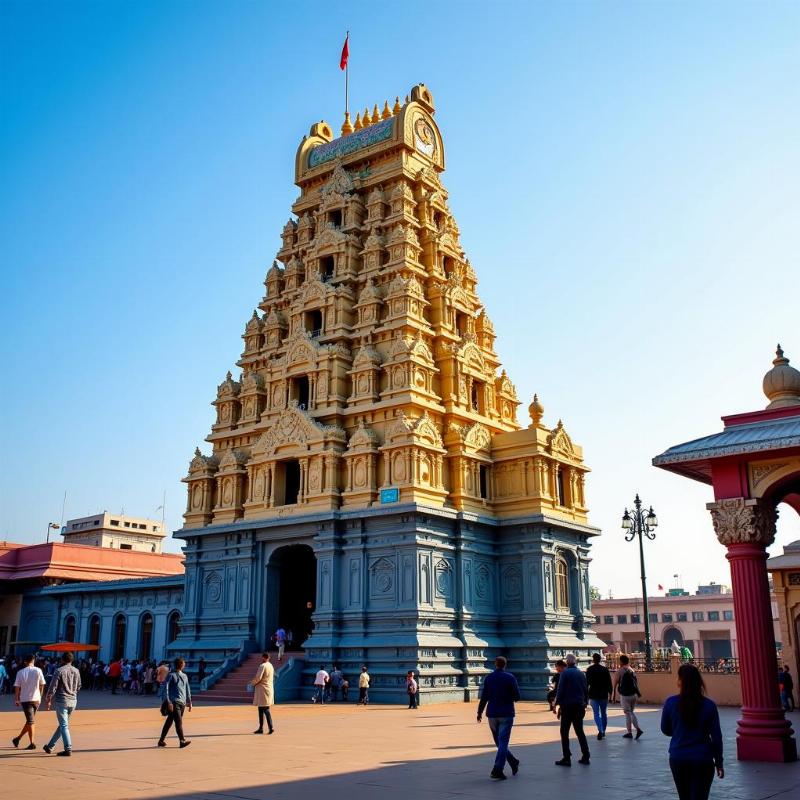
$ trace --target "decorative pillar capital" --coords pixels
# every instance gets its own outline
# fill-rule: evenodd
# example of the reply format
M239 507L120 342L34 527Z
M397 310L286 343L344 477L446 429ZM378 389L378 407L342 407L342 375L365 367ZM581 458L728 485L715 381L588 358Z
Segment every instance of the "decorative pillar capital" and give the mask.
M756 499L738 498L728 498L706 505L711 514L715 532L720 543L725 546L737 544L758 544L767 548L774 540L778 513L776 508Z

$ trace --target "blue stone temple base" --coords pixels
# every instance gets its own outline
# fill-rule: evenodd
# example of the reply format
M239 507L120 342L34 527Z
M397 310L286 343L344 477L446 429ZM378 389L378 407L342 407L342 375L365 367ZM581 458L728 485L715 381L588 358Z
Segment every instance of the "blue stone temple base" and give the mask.
M492 666L494 655L504 654L518 678L524 699L544 699L552 661L572 650L583 660L604 646L591 629L588 570L590 539L598 530L542 516L508 521L409 504L296 516L177 531L176 536L186 541L185 605L180 635L170 649L195 661L203 655L210 669L238 651L256 652L266 647L281 618L288 615L285 586L309 578L284 565L286 548L299 545L314 553L309 567L313 572L313 629L305 642L306 664L296 696L310 698L314 672L322 665L338 664L350 682L351 698L357 695L357 677L363 663L371 675L370 702L405 702L405 673L411 668L418 676L422 702L476 699L480 680ZM557 564L563 585L556 590Z

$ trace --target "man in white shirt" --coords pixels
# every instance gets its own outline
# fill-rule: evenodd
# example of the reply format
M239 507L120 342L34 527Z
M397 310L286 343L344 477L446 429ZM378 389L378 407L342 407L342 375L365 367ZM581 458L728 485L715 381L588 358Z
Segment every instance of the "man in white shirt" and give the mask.
M21 739L27 732L30 742L26 749L31 750L37 749L34 740L34 725L35 715L41 701L42 693L45 687L44 675L40 669L34 666L34 655L27 655L24 660L24 667L17 672L14 685L15 693L15 705L22 707L26 722L19 735L12 739L13 747L18 748Z
M315 694L313 700L315 702L319 702L320 704L324 704L325 687L329 679L329 675L323 664L316 674L314 683L315 689Z

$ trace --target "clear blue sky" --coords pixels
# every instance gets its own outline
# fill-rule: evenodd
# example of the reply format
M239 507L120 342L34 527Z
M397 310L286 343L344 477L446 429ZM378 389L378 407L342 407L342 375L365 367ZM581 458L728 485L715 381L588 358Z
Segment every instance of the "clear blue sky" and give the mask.
M651 583L727 581L728 569L704 508L709 488L653 469L649 459L672 444L720 429L719 415L763 407L760 384L778 339L800 366L798 223L800 216L800 7L796 2L302 3L230 2L4 2L0 3L0 263L2 270L3 473L0 536L25 543L43 538L47 521L59 519L65 489L67 518L105 508L152 516L166 489L168 525L180 527L187 462L210 428L215 387L240 354L242 328L258 301L296 190L292 185L295 148L314 120L340 125L344 81L337 65L345 28L351 29L351 98L355 109L401 95L422 80L433 92L447 156L446 182L466 250L480 278L480 294L496 323L499 353L525 404L537 390L551 425L561 417L593 468L588 487L593 522L606 531L596 545L592 582L619 597L639 591L636 548L623 544L618 518L637 490L660 514L659 538L649 549ZM786 509L778 543L800 537L798 519Z

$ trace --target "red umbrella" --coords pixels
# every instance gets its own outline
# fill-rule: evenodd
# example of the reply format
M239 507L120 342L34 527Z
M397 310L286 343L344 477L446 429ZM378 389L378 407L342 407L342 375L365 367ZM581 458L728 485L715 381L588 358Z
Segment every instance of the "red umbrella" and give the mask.
M60 642L41 646L39 649L43 651L63 652L72 651L76 652L95 651L99 650L99 645L93 644L88 644L64 642Z

